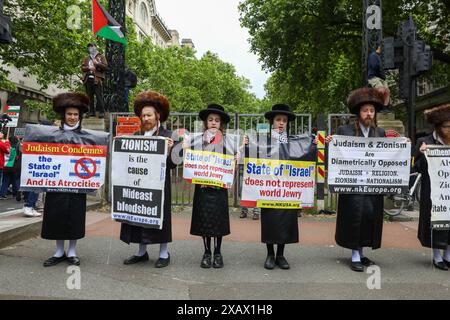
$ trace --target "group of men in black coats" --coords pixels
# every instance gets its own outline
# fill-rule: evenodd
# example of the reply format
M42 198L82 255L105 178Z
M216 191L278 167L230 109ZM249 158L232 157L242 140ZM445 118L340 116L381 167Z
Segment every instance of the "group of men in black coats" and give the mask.
M364 271L364 267L374 264L372 260L364 256L363 247L380 248L383 228L383 195L343 194L339 196L335 239L338 245L352 250L351 269L358 272ZM42 238L58 241L55 255L44 262L44 266L51 266L65 260L74 265L80 265L80 260L76 254L76 240L83 238L85 234L86 194L53 193L49 192L46 197L42 234ZM167 161L164 206L163 230L150 229L122 224L120 239L127 243L139 243L139 252L125 260L125 265L150 260L145 247L149 244L160 244L159 258L154 265L158 268L169 266L170 260L167 244L172 241L171 220L170 169L175 166L169 156ZM357 116L356 122L339 128L337 134L342 135L364 137L385 137L385 131L377 126L376 116L384 104L384 95L374 88L361 88L352 92L347 101L349 110ZM168 140L169 148L173 147L172 133L163 127L162 123L167 120L169 113L169 103L166 97L153 91L146 91L137 96L134 103L135 114L141 119L141 129L136 135L153 136L163 136ZM449 232L433 233L435 243L431 242L430 214L431 208L429 180L425 177L421 200L419 237L423 245L444 250L444 258L439 260L436 256L434 265L445 271L450 260L449 246L450 242ZM80 93L64 93L53 98L53 108L61 117L61 130L69 130L81 133L83 115L89 108L89 97ZM427 117L436 130L422 141L427 144L437 144L450 145L450 105L445 105L429 110ZM298 242L298 232L289 231L289 236L277 235L283 239L282 243L263 238L264 243L272 245L266 263L272 270L274 262L269 259L273 254L273 244L283 245L287 243ZM418 154L417 168L426 175L426 159ZM290 120L291 111L274 108L268 116L283 114ZM67 255L64 249L64 240L70 240ZM284 269L288 269L288 263L280 263ZM329 136L325 141L330 142L333 136ZM268 219L262 216L263 223ZM269 223L275 225L278 220ZM421 153L425 150L422 144ZM293 219L297 222L297 215ZM284 140L289 141L289 136Z

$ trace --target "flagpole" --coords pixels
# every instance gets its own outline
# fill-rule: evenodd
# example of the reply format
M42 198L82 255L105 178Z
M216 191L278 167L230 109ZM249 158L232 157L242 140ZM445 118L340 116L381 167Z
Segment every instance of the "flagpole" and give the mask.
M95 35L94 30L94 1L96 0L92 0L91 5L91 28L94 35Z

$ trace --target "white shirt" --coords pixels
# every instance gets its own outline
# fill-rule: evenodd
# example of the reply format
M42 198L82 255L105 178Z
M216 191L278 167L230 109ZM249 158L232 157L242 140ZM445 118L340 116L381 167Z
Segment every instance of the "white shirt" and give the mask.
M370 130L370 126L368 127L366 127L360 123L359 124L359 125L364 136L365 137L369 137Z
M434 131L433 134L434 139L436 140L443 145L445 145L445 144L442 138L438 135L436 131Z
M144 134L144 136L153 136L156 131L158 130L159 126L159 121L158 123L154 128L149 131L146 131Z
M72 131L78 128L80 124L79 120L76 125L72 127L67 125L67 124L64 123L63 125L63 129L67 131Z

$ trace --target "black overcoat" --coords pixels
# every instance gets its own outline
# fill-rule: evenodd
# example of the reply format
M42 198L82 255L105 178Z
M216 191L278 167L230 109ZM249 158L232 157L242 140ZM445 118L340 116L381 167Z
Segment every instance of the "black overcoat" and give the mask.
M54 240L77 240L85 237L86 205L86 193L81 193L47 192L45 198L41 236L43 239ZM75 133L81 133L81 126L73 131Z
M215 187L196 185L194 195L190 234L199 236L210 237L221 237L230 234L229 206L228 201L228 189L219 187ZM203 139L203 135L197 137L191 144L191 147L198 146L202 146L203 150L207 149L213 152L212 148L218 152L226 153L226 151L223 143L213 144L209 144L208 148L202 143Z
M428 145L442 145L431 134L429 135L418 139L416 144L414 169L422 174L420 194L420 203L418 237L422 246L430 248L432 247L438 249L447 249L447 247L450 243L450 231L446 230L433 230L433 235L431 228L431 211L432 205L430 196L431 194L430 177L428 173L428 166L426 158L423 153L418 150L424 141Z
M335 240L338 245L350 249L356 250L363 247L372 247L372 249L378 249L381 245L383 222L383 195L347 194L340 194L338 198L338 204ZM357 136L356 127L354 123L349 125L338 127L337 134L347 136ZM369 132L369 137L385 137L385 131L381 128L371 128ZM362 137L362 134L357 135Z

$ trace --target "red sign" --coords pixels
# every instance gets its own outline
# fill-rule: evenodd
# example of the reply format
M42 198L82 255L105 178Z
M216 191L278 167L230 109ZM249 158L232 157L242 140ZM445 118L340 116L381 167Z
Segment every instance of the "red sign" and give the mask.
M97 169L97 167L95 163L92 159L88 158L81 158L75 162L75 172L78 177L82 179L88 179L92 178L95 174ZM93 166L91 170L84 164L84 160L88 162ZM84 172L84 173L79 172L80 167L81 166Z
M131 135L140 130L140 124L138 125L118 125L116 128L116 136Z
M136 125L140 126L141 122L141 120L136 116L132 116L134 117L118 117L117 120L117 124L120 125Z

